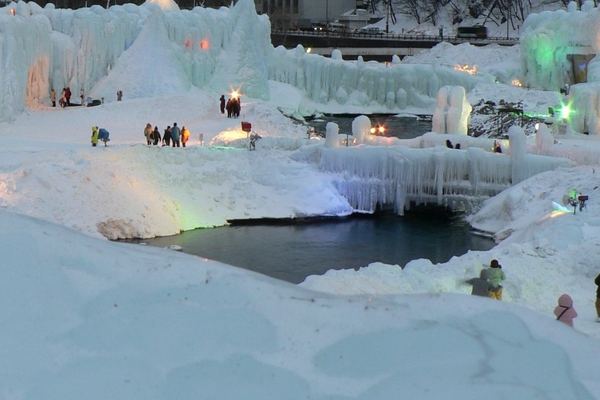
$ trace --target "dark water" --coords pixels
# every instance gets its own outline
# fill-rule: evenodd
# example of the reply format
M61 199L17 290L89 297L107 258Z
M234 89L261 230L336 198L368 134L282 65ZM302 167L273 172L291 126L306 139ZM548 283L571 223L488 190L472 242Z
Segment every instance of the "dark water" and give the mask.
M402 139L409 139L414 138L431 131L432 124L430 116L422 116L418 119L413 117L397 117L393 115L385 115L369 115L372 126L382 125L387 129L379 136L392 137L396 137ZM318 134L324 137L326 130L326 126L328 122L335 122L339 127L339 134L344 135L348 134L352 136L352 123L357 115L339 115L325 116L306 121L308 124L316 129Z
M470 250L489 250L495 245L492 239L472 233L468 225L460 217L439 209L408 212L405 216L388 215L352 218L286 225L248 225L194 230L174 236L144 240L148 245L163 247L178 245L182 247L184 252L211 259L258 272L275 278L294 283L302 282L309 275L320 275L331 269L356 269L378 261L402 266L414 259L427 258L435 263L448 261L452 256L459 256Z
M381 262L403 266L410 261L421 258L430 259L433 263L446 262L453 256L463 255L469 250L490 250L495 244L492 239L474 234L461 216L447 212L440 208L428 208L422 207L406 213L403 217L389 214L307 222L254 225L236 225L218 228L194 230L174 236L144 240L148 245L160 247L181 246L184 252L258 272L262 274L293 283L302 282L308 275L320 275L331 269L358 269L374 262ZM416 137L431 130L431 121L385 115L370 115L372 125L383 124L387 128L384 135L407 139ZM351 133L351 125L356 115L336 115L312 120L308 123L324 134L327 122L336 122L340 128L340 134Z

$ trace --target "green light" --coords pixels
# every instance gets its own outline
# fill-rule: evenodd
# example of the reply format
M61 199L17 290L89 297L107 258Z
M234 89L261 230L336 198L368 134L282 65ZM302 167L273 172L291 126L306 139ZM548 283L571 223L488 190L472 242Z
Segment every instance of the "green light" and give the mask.
M569 115L570 115L571 111L570 105L563 105L563 106L560 111L561 118L564 119L568 119Z
M577 198L578 194L577 190L573 189L572 188L569 192L569 196L572 200L573 199Z

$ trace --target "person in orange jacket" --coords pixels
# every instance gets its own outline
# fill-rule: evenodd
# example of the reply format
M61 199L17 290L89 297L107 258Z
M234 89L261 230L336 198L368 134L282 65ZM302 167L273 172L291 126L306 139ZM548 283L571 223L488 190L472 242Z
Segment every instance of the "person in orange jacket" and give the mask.
M187 126L183 126L181 132L181 136L182 146L185 147L186 147L186 142L189 140L190 136L190 131L185 127Z

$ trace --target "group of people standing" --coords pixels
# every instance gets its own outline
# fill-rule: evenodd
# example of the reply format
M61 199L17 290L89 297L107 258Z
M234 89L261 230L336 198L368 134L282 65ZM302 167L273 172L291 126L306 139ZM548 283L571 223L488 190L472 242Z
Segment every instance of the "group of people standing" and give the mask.
M453 148L456 149L461 149L461 147L460 143L457 143L454 147L450 140L446 140L446 146L451 149Z
M190 131L184 126L181 128L178 127L177 122L174 122L173 127L167 126L162 137L161 137L158 126L155 126L153 130L151 123L148 122L144 130L144 136L146 137L147 145L157 145L162 142L162 146L185 147L190 137Z
M239 97L233 97L226 101L224 94L220 98L220 110L223 115L227 110L227 118L238 118L240 114L241 108L241 102Z
M67 88L63 88L61 95L62 96L59 100L59 105L63 108L71 105L70 98L71 100L71 91L69 87L65 87ZM56 91L52 88L50 93L50 97L52 104L53 107L56 107Z

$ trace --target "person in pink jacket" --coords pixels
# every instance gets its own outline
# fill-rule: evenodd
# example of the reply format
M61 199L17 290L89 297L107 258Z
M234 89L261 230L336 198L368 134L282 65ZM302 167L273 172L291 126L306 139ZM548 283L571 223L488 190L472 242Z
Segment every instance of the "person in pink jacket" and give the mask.
M573 300L568 294L564 294L559 297L558 302L558 306L554 309L554 313L557 317L557 321L558 320L572 327L573 327L573 319L579 316L573 307Z

